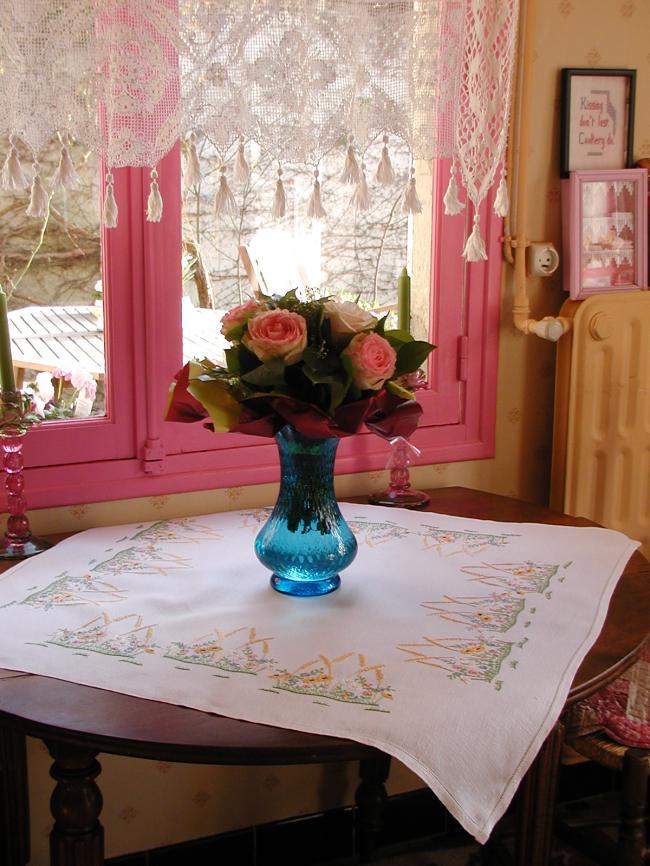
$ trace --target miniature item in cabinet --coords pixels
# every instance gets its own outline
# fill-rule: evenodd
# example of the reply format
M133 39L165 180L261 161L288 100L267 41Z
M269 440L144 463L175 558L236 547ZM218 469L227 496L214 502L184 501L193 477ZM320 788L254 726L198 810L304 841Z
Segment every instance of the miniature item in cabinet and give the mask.
M589 295L601 292L622 291L645 288L647 281L647 215L646 203L648 178L645 169L628 169L624 170L572 171L568 180L562 181L564 268L564 287L573 299L582 299Z

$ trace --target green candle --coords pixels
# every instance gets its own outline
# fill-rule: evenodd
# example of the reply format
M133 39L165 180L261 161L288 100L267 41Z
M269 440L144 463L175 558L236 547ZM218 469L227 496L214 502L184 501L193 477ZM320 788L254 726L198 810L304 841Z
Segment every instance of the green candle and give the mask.
M398 280L398 329L403 330L408 332L410 328L410 279L406 267L404 267Z
M11 343L7 313L7 297L0 286L0 383L3 392L16 392L11 349Z

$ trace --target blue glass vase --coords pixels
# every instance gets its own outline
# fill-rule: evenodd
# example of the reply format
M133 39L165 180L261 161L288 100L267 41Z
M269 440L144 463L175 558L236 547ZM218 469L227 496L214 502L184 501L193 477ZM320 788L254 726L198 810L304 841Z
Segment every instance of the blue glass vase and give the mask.
M351 564L357 554L357 542L341 513L335 497L333 480L335 456L339 440L335 437L320 439L308 438L287 424L275 437L279 451L281 472L280 489L276 504L269 518L256 537L255 550L258 559L272 571L271 584L276 591L295 596L315 596L330 593L340 586L339 572Z

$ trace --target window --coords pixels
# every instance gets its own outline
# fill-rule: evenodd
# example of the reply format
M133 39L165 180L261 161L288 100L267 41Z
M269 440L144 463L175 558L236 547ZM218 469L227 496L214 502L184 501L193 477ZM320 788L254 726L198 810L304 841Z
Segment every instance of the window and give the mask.
M113 172L120 213L118 228L102 231L102 280L105 316L105 415L46 424L29 433L25 447L29 505L37 507L265 482L279 476L275 443L234 434L213 434L197 426L163 422L167 386L182 363L188 320L182 313L183 264L188 267L188 246L183 263L183 236L180 145L159 164L159 179L164 201L164 219L158 224L144 220L149 189L149 171L123 168ZM467 266L460 254L471 214L442 217L442 197L448 175L448 163L420 165L418 184L425 212L415 219L411 242L414 273L414 314L421 326L428 320L431 339L438 347L430 358L429 387L418 396L426 412L413 439L426 463L488 456L492 449L500 261L499 250L500 221L491 215L491 200L486 203L482 218L490 261ZM338 474L385 467L387 444L370 433L342 441L337 460ZM425 184L430 190L430 198L424 195Z

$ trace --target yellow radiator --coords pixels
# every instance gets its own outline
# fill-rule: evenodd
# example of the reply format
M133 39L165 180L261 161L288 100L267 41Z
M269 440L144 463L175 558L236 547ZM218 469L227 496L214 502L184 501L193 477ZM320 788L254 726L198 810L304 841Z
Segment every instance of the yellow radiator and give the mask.
M586 517L610 528L617 529L642 542L644 555L650 556L650 290L597 295L580 302L566 301L560 314L572 319L572 331L559 341L556 378L555 415L551 488L551 507L567 513Z

